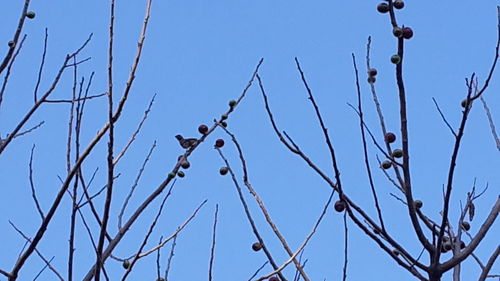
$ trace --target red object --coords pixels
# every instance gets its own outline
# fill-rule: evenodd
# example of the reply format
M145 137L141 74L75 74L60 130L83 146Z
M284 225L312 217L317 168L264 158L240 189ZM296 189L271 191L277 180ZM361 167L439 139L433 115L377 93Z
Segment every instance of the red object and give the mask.
M396 136L391 132L389 132L385 134L385 141L388 143L392 143L396 140Z
M198 127L198 131L202 134L206 134L208 130L208 127L205 125L203 124Z
M280 281L278 277L274 276L270 278L269 277L269 281Z
M340 200L338 201L334 204L334 209L338 212L343 212L345 210L346 206L345 202Z
M412 29L408 27L404 27L403 30L403 38L407 39L411 39L413 36L413 31Z
M220 148L224 146L224 140L222 139L217 139L215 143L215 147Z

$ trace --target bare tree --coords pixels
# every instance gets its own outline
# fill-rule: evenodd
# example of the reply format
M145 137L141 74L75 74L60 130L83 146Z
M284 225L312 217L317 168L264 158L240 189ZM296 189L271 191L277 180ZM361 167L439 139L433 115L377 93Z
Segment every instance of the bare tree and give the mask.
M77 255L93 255L93 263L85 265L82 280L126 280L141 260L156 253L156 280L168 280L178 239L208 201L204 200L191 206L192 211L181 215L184 221L171 233L162 235L157 243L151 241L178 179L185 177L193 153L207 143L207 138L217 130L226 135L226 139L217 139L213 146L223 163L219 173L230 178L244 212L232 214L245 219L255 240L251 247L254 252L262 251L266 259L259 269L252 268L248 280L316 280L307 273L307 262L311 253L304 255L305 250L318 231L332 205L336 212L343 214L343 248L342 280L348 280L349 234L349 224L360 230L397 264L419 281L441 281L445 273L452 272L453 281L461 280L462 265L466 259L473 259L481 269L477 281L500 277L491 271L500 252L499 242L488 257L479 257L476 250L488 235L495 236L491 230L500 210L500 197L487 188L477 188L475 183L463 198L457 221L453 222L451 209L459 154L468 122L476 101L481 100L495 144L500 147L493 115L484 98L491 83L498 59L500 46L500 7L498 7L498 35L491 66L482 84L474 72L466 80L465 97L461 103L461 119L458 125L452 125L434 98L436 109L453 137L453 149L450 157L447 178L441 194L437 192L434 196L442 201L438 216L423 211L423 202L415 198L413 180L418 175L411 169L408 112L409 105L404 76L405 46L414 35L411 28L398 23L398 11L406 6L402 0L388 0L377 5L378 12L389 15L390 25L398 47L390 60L394 66L399 112L399 133L388 130L375 82L380 75L371 62L372 52L371 37L368 38L365 61L367 77L380 128L378 134L370 127L364 105L357 58L352 54L357 105L349 105L358 117L363 159L373 206L363 206L353 199L351 186L342 179L341 160L333 138L299 59L295 58L297 73L311 104L329 154L331 172L323 170L288 133L278 128L278 115L272 112L273 98L264 85L265 77L260 72L264 59L258 61L242 91L210 126L202 124L198 127L199 137L191 138L175 136L184 152L166 165L172 165L159 182L146 195L137 197L137 189L158 144L155 140L142 160L128 191L118 188L118 178L124 173L132 173L128 167L121 171L118 166L141 133L154 104L156 95L152 96L140 120L123 144L119 140L125 133L117 125L124 117L124 111L134 93L133 86L141 61L151 15L153 0L147 0L136 49L126 81L119 81L115 75L115 57L120 47L115 39L115 0L110 0L107 43L106 90L94 92L95 73L81 76L80 66L92 62L86 52L93 39L92 33L85 37L77 48L64 56L61 66L54 72L48 86L43 88L50 32L46 29L33 95L33 102L18 121L0 141L0 161L8 149L19 137L33 133L44 125L44 121L37 121L36 115L49 105L69 105L65 144L65 175L59 176L60 182L51 201L40 200L36 165L37 145L32 146L27 167L30 196L22 204L32 204L40 220L29 234L13 221L8 223L26 244L17 258L12 257L12 268L0 268L0 273L10 281L24 279L23 270L36 255L44 265L34 279L47 269L52 272L52 279L67 280L81 279L74 272L83 266L75 262ZM246 97L252 87L260 91L269 120L276 136L288 151L297 156L329 186L329 195L318 209L318 213L307 234L297 246L290 242L276 220L250 175L244 144L233 130L228 127L227 121ZM379 186L373 176L381 171L396 190L389 195L403 205L421 251L416 255L397 235L398 229L390 229ZM3 78L0 94L0 113L4 98L9 98L8 84L18 55L22 53L26 38L22 33L26 22L37 17L30 9L30 0L25 0L17 26L0 65L0 73ZM207 280L217 280L217 249L219 244L217 232L220 226L219 207L218 203L215 208L210 236L210 257L207 263ZM132 228L155 207L154 216L146 221L145 232L130 255L120 256L116 251ZM95 102L106 103L106 110L99 120L101 128L88 140L85 124L89 114L88 106ZM69 217L68 241L51 241L49 232L57 213ZM56 247L67 247L67 267L57 269L41 248L44 242ZM475 216L477 199L489 193L491 209L474 233L470 226ZM99 168L86 166L88 159L100 156L105 160L104 185L97 191L94 187ZM63 88L64 74L70 75L71 89L64 98L54 97L57 90ZM84 250L79 241L78 228L85 229L89 242ZM111 272L107 266L110 259L122 264L123 272ZM161 251L170 246L169 255L161 260ZM231 145L236 154L231 155L222 147ZM264 229L270 232L278 242L272 243ZM70 208L64 208L63 199L70 199ZM285 269L293 268L295 276L289 276ZM375 164L372 149L378 151ZM117 193L126 194L120 202Z

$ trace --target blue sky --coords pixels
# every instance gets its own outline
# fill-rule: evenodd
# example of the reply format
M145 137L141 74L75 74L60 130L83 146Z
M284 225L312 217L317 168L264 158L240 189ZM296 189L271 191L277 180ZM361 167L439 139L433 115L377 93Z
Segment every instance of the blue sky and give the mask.
M153 95L157 94L153 109L139 137L117 168L121 175L115 184L115 202L112 206L111 233L116 231L116 215L151 145L156 141L157 146L131 203L132 207L162 182L182 152L175 139L176 134L198 137L198 124L212 125L212 120L227 110L227 102L239 96L259 59L265 58L260 72L277 122L325 172L331 171L327 148L293 60L298 57L330 131L337 154L345 191L371 214L375 213L364 166L358 119L346 103L356 103L356 97L351 52L357 56L367 125L382 139L364 70L367 38L372 35L372 65L379 70L376 85L389 129L397 133L399 112L394 69L388 58L396 52L396 40L392 35L388 16L376 12L377 1L193 1L154 1L143 56L124 116L116 125L117 151L127 142ZM496 1L459 2L453 1L408 1L405 8L397 13L399 23L412 27L416 35L406 43L404 68L409 107L410 142L414 195L425 203L423 209L431 218L438 219L441 206L441 189L446 180L453 139L434 106L432 97L436 98L451 124L457 128L461 115L460 102L466 94L464 79L475 72L483 83L491 64L496 40ZM241 178L238 155L225 134L218 129L190 156L191 166L185 178L178 180L148 248L162 236L169 236L204 199L209 200L196 218L179 236L170 276L172 280L205 280L207 276L214 208L219 203L219 215L214 280L247 280L266 259L262 253L254 253L250 247L255 240L230 178L217 174L223 163L211 144L218 138L226 138L225 153ZM4 138L30 107L43 45L44 29L49 29L48 55L40 89L47 89L67 53L71 53L93 32L93 39L78 58L93 58L79 67L79 77L96 73L90 93L99 94L107 90L108 1L55 1L33 1L30 10L36 11L36 18L26 22L24 32L29 35L15 64L0 112L0 134ZM228 127L238 138L245 152L251 182L263 200L271 215L293 249L297 248L311 229L330 193L328 186L300 159L288 151L275 136L266 114L260 93L254 85L228 121ZM0 156L0 227L3 241L0 245L0 268L9 271L25 241L9 226L9 219L31 237L41 223L29 194L28 165L31 146L36 143L34 163L37 191L43 208L47 209L60 184L57 176L65 176L65 154L69 106L64 104L45 104L27 125L32 126L43 120L45 124L33 133L16 139ZM476 178L479 190L488 184L488 192L477 201L477 214L472 224L472 234L476 231L498 195L500 161L482 105L475 103L458 161L451 217L456 226L459 207ZM313 280L340 280L343 260L343 217L330 208L322 224L305 251L306 271ZM350 222L349 280L410 280L411 276L400 268ZM114 86L118 94L124 87L136 48L146 1L117 1L116 8ZM389 231L416 256L421 249L408 222L406 208L388 194L397 192L376 167L376 151L370 143L370 160ZM66 197L39 248L65 276L70 199ZM114 253L118 257L129 256L135 252L159 205L159 199L144 214ZM87 144L107 119L106 99L89 101L81 143ZM22 7L21 0L2 3L0 38L5 43L0 50L5 53ZM88 237L80 222L78 226L75 278L80 280L94 260ZM106 143L104 139L84 165L87 177L98 167L93 191L106 184ZM278 263L288 259L249 194L245 192L260 230ZM156 280L155 257L151 256L140 261L129 280ZM498 76L497 72L485 96L497 125L500 106ZM72 71L67 71L51 99L69 99L72 87ZM476 254L486 259L499 241L493 238L499 231L498 222ZM43 264L34 255L21 273L21 280L32 280ZM478 265L469 258L463 266L463 280L475 280L478 275ZM107 260L106 267L113 280L123 275L120 262ZM53 274L46 270L40 280L53 280ZM284 273L292 277L295 271L290 266ZM169 245L161 253L165 261Z

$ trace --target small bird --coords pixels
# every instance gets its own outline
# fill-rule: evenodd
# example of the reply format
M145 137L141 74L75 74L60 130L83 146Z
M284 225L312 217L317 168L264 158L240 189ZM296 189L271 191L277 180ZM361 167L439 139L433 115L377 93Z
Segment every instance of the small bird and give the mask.
M179 143L183 148L188 149L196 144L197 144L198 140L195 138L184 138L180 135L176 135L175 137L179 142Z

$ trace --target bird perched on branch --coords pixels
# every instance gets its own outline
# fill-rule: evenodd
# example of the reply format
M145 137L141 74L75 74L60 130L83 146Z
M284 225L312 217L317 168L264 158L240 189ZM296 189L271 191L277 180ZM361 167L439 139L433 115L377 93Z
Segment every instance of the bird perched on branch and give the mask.
M195 138L184 138L180 135L176 135L175 137L179 142L179 143L183 148L188 149L196 144L197 144L198 140Z

